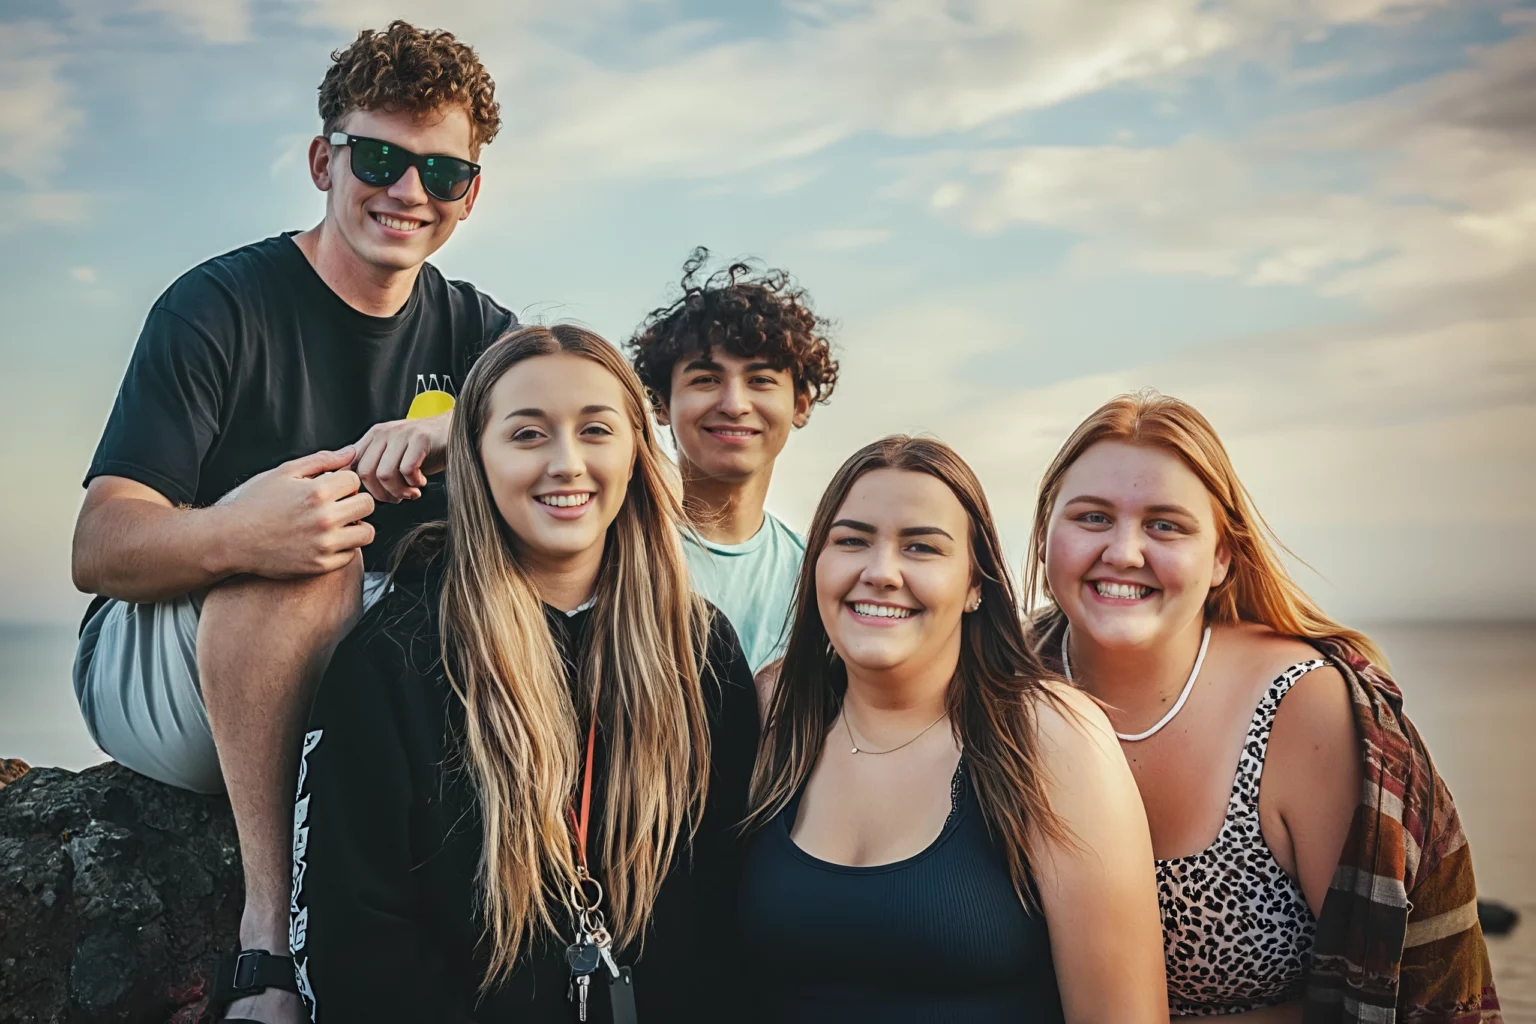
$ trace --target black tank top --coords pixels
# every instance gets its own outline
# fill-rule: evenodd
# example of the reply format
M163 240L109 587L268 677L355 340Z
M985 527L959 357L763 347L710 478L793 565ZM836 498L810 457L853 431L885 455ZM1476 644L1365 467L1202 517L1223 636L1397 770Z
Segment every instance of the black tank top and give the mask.
M798 812L799 795L751 841L744 868L740 913L744 960L754 980L744 1003L754 1003L764 1022L857 1024L864 1021L898 1024L1061 1022L1063 1018L1045 922L1040 913L1027 914L1013 890L1003 853L992 837L961 762L952 789L952 811L939 837L918 855L890 864L866 867L835 865L809 855L794 843L789 832Z

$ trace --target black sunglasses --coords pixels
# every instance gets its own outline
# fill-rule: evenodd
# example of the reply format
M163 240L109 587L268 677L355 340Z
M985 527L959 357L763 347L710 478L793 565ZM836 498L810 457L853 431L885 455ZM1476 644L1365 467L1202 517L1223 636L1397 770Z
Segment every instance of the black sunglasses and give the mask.
M350 135L340 131L329 134L329 142L333 145L347 145L351 147L350 168L355 177L364 183L375 186L388 186L399 180L410 166L416 167L423 187L428 194L442 201L455 201L464 197L474 179L481 171L480 165L452 156L437 154L422 156L383 140Z

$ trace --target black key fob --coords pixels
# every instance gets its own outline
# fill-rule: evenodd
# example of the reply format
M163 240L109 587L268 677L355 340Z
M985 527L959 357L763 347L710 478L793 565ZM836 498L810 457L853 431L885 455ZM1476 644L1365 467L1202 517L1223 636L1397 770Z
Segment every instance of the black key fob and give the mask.
M593 994L595 1006L592 1020L609 1024L638 1024L631 968L619 967L619 977L615 978L608 969L600 969L593 974Z
M597 946L589 942L577 942L567 947L565 954L573 976L588 975L593 974L602 964L601 954Z

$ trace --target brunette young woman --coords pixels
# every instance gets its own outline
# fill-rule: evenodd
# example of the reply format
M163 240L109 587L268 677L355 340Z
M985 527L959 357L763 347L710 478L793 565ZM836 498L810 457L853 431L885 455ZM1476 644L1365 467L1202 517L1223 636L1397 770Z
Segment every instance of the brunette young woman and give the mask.
M405 557L428 562L424 571L397 570L394 587L336 652L319 692L305 741L297 808L291 941L303 993L317 1021L556 1022L650 1020L715 1019L735 962L717 936L730 932L738 840L757 737L757 708L750 671L729 623L690 592L680 540L682 513L649 421L641 384L615 348L586 330L528 327L505 336L481 357L462 387L448 451L449 519L435 537L417 534Z
M1176 1016L1232 1016L1250 1024L1303 1021L1492 1021L1499 1013L1476 913L1470 857L1450 798L1402 709L1401 693L1377 668L1384 660L1368 636L1334 622L1295 584L1213 428L1195 409L1176 399L1148 392L1117 397L1090 416L1066 442L1043 478L1035 519L1027 592L1039 582L1049 605L1035 618L1034 646L1050 665L1105 704L1143 798L1155 853L1171 1012Z
M1048 676L1028 649L993 520L980 485L963 460L939 441L893 436L860 449L837 473L816 510L796 591L794 622L752 784L749 853L742 877L742 951L766 1020L774 1022L1141 1022L1167 1020L1149 837L1136 789L1101 709Z

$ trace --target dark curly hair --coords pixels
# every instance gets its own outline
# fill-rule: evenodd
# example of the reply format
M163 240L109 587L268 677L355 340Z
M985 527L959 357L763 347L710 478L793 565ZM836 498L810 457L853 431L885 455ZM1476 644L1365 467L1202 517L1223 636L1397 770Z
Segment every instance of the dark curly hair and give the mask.
M682 295L671 305L653 310L626 344L634 367L659 411L668 406L673 369L678 359L700 352L706 359L716 345L737 358L757 358L791 374L797 392L808 394L813 403L827 403L836 385L839 368L826 335L832 323L814 313L808 296L784 270L758 268L753 262L738 260L700 280L700 273L711 255L705 247L696 247L683 265Z
M343 117L354 109L400 111L421 115L447 105L462 105L471 119L471 154L493 140L500 127L499 105L494 97L494 82L473 49L445 30L422 30L402 20L395 20L383 31L363 29L349 47L332 52L332 64L319 88L319 112L327 136L338 128Z

